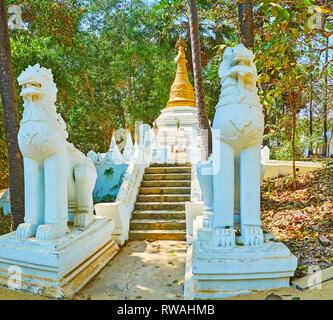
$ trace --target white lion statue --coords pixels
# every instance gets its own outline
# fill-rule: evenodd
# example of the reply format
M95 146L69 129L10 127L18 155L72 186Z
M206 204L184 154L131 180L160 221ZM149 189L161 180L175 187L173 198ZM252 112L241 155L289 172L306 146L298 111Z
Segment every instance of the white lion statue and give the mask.
M214 242L218 247L235 246L235 233L234 225L240 223L241 237L245 246L259 246L263 244L264 240L260 216L260 177L264 170L260 163L261 143L263 138L264 120L262 109L256 87L257 73L256 68L253 62L254 56L251 50L247 49L242 43L232 48L227 48L224 53L223 59L219 69L219 75L221 79L221 92L213 123L213 152L210 161L197 164L199 182L203 190L205 206L214 210L211 222L204 222L213 227ZM203 167L213 167L213 173L205 177L203 173Z
M18 134L18 141L24 160L25 204L25 215L24 222L17 227L16 236L20 239L26 239L36 235L37 240L49 240L61 237L69 230L67 225L69 213L74 215L74 227L87 227L93 220L93 205L92 192L96 182L97 174L93 162L66 140L68 136L65 123L61 116L56 111L56 100L57 90L51 70L41 67L37 64L33 66L29 66L19 77L18 82L22 88L21 95L24 101L24 111Z

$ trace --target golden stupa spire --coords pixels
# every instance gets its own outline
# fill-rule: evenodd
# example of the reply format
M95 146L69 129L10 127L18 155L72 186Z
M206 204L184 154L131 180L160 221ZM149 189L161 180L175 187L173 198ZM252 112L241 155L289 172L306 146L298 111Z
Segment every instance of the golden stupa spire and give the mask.
M188 77L186 65L186 55L185 57L186 44L182 37L182 34L180 34L180 38L177 42L175 47L178 51L178 54L176 58L177 67L176 76L171 88L169 99L168 104L167 102L167 107L187 106L196 107L196 102L195 100L193 87L190 82Z

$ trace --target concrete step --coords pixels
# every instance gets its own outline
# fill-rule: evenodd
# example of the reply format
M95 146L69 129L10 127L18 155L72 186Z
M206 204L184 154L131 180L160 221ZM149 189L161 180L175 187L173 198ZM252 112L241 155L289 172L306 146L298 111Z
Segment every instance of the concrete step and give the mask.
M145 169L145 173L148 174L169 174L176 173L180 174L185 173L191 173L191 167L150 167Z
M165 211L147 210L143 211L143 210L138 211L136 209L132 214L132 219L149 219L166 220L181 219L185 219L185 211Z
M185 220L181 219L167 220L145 219L132 219L130 225L130 229L131 231L140 230L185 230L186 228L186 224Z
M159 187L152 188L154 187L148 188L141 187L139 190L139 195L148 194L152 195L153 194L183 194L183 195L192 193L191 192L191 188L189 186L188 188L184 187L163 187L157 188Z
M191 181L191 174L144 174L143 179L143 181L148 181L165 180L186 180Z
M150 167L190 167L193 165L190 163L180 162L176 162L174 163L151 163Z
M175 194L169 195L140 195L140 193L137 197L137 203L150 202L183 202L190 201L191 197L190 195Z
M141 183L141 187L145 188L148 187L162 187L160 188L169 187L191 187L191 181L187 180L158 180L154 181L152 180L148 180L146 181L142 181Z
M163 202L136 202L135 205L134 209L137 210L142 210L146 211L153 210L161 210L161 211L165 210L184 211L185 209L185 202L167 202L169 203Z
M129 239L132 240L180 240L185 241L186 231L184 230L130 230L129 235Z
M191 185L191 163L170 163L164 164L156 163L146 168L132 216L130 227L129 238L133 240L185 240L186 230L185 202L190 201Z

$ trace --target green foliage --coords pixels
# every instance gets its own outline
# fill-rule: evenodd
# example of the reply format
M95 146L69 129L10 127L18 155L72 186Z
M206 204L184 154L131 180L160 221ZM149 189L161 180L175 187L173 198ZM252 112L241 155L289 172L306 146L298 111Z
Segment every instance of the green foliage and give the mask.
M167 101L175 70L174 57L176 53L172 43L161 41L157 27L160 17L160 12L152 9L141 0L126 1L65 1L60 4L53 0L41 1L21 1L25 28L10 32L15 78L28 66L38 62L43 66L52 70L58 90L57 106L67 125L69 140L85 153L92 149L97 152L107 152L111 138L111 129L125 128L128 117L133 127L136 120L152 124ZM19 113L22 114L22 101L19 87L16 88L19 105ZM0 146L4 140L3 126L0 122ZM1 155L1 161L6 162L5 154Z
M333 167L333 160L326 160L325 163L325 168L329 168Z
M128 120L133 128L135 122L140 120L151 125L167 103L176 68L174 61L176 53L174 46L179 36L179 25L183 26L182 33L187 45L187 65L192 82L192 62L188 23L187 0L164 0L149 2L142 0L67 0L63 1L49 0L6 0L7 4L21 4L23 13L24 28L10 31L13 64L16 79L27 66L37 63L52 70L58 90L57 106L66 123L70 141L84 153L92 149L96 152L107 152L110 142L112 129L125 128ZM310 0L291 1L255 0L254 4L255 48L259 93L267 114L265 134L274 159L290 160L292 155L291 144L292 130L290 101L297 105L296 148L296 159L303 157L303 151L311 146L317 151L322 147L323 119L323 93L326 87L322 79L328 74L328 83L332 82L333 69L331 63L324 67L322 54L326 38L333 29L332 15L323 4L314 8L322 15L324 30L311 29L310 24L313 14L308 8L317 2ZM200 21L199 25L206 105L209 118L212 122L220 93L220 82L218 71L224 48L238 43L238 25L237 2L226 0L197 0ZM0 181L7 178L7 159L4 128L2 121L2 108L0 108ZM309 130L309 100L311 95L313 102L313 131L311 137ZM17 96L20 117L23 110L19 87L17 85ZM332 125L332 118L328 116L328 126Z
M105 175L111 178L112 177L114 173L114 170L111 166L110 168L105 170L104 172L104 176Z

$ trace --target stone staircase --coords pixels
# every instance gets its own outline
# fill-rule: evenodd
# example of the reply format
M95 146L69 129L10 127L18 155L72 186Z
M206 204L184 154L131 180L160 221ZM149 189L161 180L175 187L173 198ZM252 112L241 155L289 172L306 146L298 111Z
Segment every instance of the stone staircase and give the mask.
M186 231L185 212L185 202L190 201L191 191L191 163L161 164L154 163L148 168L146 168L132 216L130 228L129 238L133 240L185 240Z

